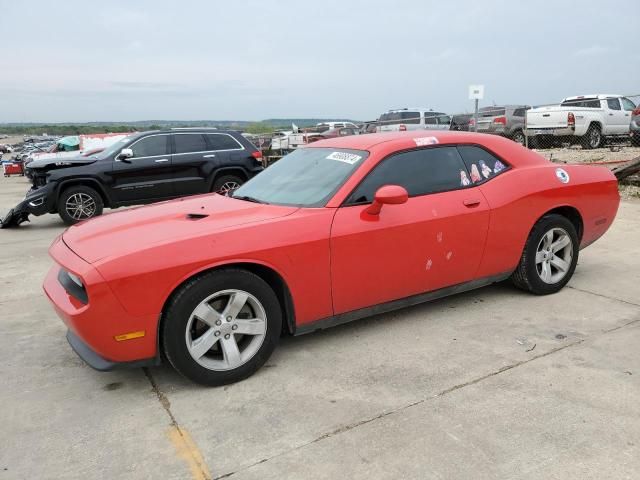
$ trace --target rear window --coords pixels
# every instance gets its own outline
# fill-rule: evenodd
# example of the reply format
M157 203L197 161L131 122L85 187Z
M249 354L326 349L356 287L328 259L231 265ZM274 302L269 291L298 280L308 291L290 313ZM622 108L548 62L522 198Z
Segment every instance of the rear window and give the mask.
M234 138L229 135L225 134L207 134L206 136L209 146L209 150L235 150L243 148Z
M176 154L207 151L207 146L203 134L174 134L175 150Z
M485 109L481 109L479 113L479 116L484 118L488 117L501 116L505 115L506 111L505 108L491 107Z
M568 100L561 103L561 106L568 106L580 108L601 108L600 100L596 99L575 99L573 100Z
M519 109L515 109L513 113L513 116L520 117L524 117L525 115L525 108L517 108Z

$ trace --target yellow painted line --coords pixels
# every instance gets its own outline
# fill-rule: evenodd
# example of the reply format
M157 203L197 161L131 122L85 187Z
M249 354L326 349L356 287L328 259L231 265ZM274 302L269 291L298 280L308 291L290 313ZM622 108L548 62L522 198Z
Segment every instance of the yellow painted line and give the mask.
M178 454L187 464L190 470L193 480L211 480L212 476L197 445L187 431L174 424L167 433Z
M145 335L145 331L134 331L136 332L131 332L123 334L117 335L114 337L116 341L121 342L119 341L124 341L132 339L144 337Z

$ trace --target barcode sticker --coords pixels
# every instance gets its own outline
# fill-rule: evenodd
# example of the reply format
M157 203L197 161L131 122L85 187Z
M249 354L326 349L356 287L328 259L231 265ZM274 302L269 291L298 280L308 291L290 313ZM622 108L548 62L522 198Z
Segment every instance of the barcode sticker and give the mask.
M356 154L347 153L343 152L334 152L329 155L325 158L332 160L340 161L352 165L359 161L363 157Z
M439 143L438 139L436 137L430 136L431 137L414 138L414 140L417 146L421 146L437 144Z

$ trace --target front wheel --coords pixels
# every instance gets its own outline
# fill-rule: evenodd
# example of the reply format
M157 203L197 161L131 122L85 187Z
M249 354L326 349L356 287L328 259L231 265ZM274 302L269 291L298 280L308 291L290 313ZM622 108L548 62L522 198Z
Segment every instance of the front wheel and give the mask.
M85 186L84 185L73 186L65 190L59 197L57 207L59 215L65 224L69 225L73 225L79 222L102 214L104 206L102 198L98 192L92 188Z
M555 293L564 287L571 278L575 270L578 258L579 244L575 227L566 217L555 214L545 216L536 223L527 240L518 266L511 278L516 287L540 295Z
M265 363L277 345L281 331L282 315L279 302L273 290L263 279L248 271L237 269L224 269L205 274L186 283L174 296L163 316L161 333L164 354L175 369L184 376L197 383L210 386L217 386L237 382L251 375Z
M512 140L517 143L523 146L525 146L526 143L525 138L526 138L524 134L521 130L517 130L519 131L514 132L512 136Z

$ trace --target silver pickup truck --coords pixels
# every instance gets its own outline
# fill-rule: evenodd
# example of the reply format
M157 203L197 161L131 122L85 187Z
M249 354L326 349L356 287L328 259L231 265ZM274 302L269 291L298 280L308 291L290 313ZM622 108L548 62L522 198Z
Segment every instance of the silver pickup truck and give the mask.
M560 105L534 108L527 111L525 133L528 138L529 145L534 148L551 145L559 142L580 143L585 148L590 149L602 146L608 137L628 137L632 112L635 108L634 102L620 95L597 94L564 98Z

